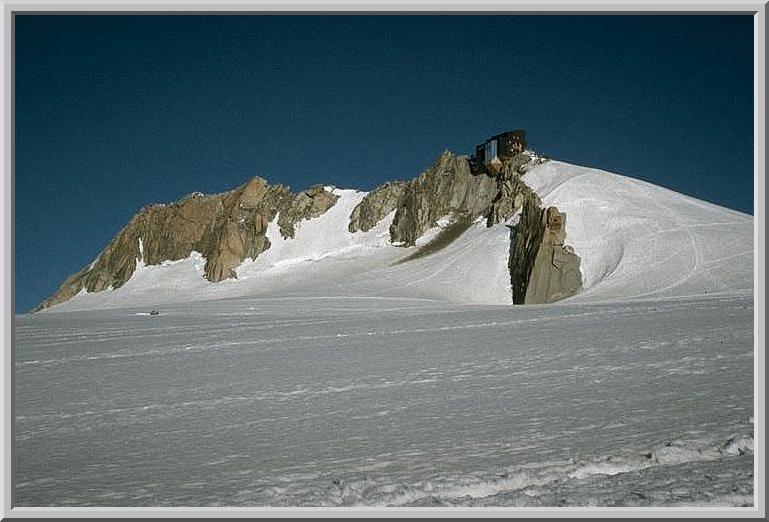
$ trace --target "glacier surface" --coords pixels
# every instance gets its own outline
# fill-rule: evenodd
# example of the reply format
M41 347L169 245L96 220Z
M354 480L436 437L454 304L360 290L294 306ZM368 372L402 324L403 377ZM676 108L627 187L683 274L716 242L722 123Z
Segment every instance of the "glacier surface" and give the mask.
M420 298L372 298L329 295L212 301L164 307L160 316L135 315L135 309L24 316L17 321L16 374L16 500L18 505L366 506L461 505L553 506L562 505L752 505L753 483L753 307L750 297L708 297L607 304L572 304L518 307L461 306Z

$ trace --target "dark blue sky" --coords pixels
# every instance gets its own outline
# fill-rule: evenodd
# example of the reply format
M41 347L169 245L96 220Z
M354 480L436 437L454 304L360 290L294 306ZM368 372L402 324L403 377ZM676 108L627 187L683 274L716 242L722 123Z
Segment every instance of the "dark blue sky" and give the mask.
M316 183L371 189L387 180L415 178L445 148L466 154L486 136L512 128L526 128L530 148L557 159L622 173L748 213L753 213L753 168L752 17L742 16L26 16L15 17L16 219L16 307L21 313L53 293L65 277L87 265L142 205L175 200L193 191L216 192L230 190L256 174L299 190Z

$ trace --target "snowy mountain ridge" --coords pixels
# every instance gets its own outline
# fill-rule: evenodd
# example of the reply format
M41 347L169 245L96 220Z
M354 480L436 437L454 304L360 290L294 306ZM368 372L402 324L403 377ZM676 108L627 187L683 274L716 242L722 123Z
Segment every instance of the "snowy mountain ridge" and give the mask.
M531 156L513 167L504 182L493 182L465 172L466 157L444 153L429 170L411 182L388 184L370 193L333 187L317 187L296 195L254 180L229 194L212 196L190 195L173 211L198 218L201 237L191 237L163 260L152 231L167 225L169 216L147 218L146 223L113 241L125 241L121 251L121 273L129 276L90 288L81 281L94 281L94 262L63 285L65 299L45 301L40 309L55 305L57 311L162 305L168 303L248 296L300 295L312 287L312 293L333 296L408 297L464 304L512 305L511 278L516 233L521 236L521 216L530 201L533 215L528 221L537 224L549 207L565 218L565 239L556 237L553 262L573 251L582 287L568 301L587 302L753 292L753 217L698 200L641 181L608 172L552 160L532 160ZM222 264L221 275L231 266L230 277L210 278L212 255ZM531 271L537 251L522 269ZM264 203L276 194L272 208Z

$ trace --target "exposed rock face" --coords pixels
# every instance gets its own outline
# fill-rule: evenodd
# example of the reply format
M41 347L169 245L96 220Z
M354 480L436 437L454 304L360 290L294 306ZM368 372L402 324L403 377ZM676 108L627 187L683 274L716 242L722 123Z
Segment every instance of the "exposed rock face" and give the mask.
M138 259L148 264L158 264L165 260L176 260L186 258L194 250L203 251L201 241L211 226L211 218L216 215L222 204L222 195L204 196L190 195L171 205L153 205L142 208L102 251L94 262L68 278L54 295L39 305L36 310L41 310L68 300L84 288L89 292L97 292L122 286L134 272ZM142 242L142 251L140 251L140 238Z
M418 177L407 184L399 202L393 222L390 228L390 237L393 242L400 242L406 246L413 246L418 238L441 218L449 214L463 215L473 218L482 214L488 207L498 190L497 183L493 178L483 175L475 176L471 174L468 159L463 156L457 156L446 150L436 162Z
M203 238L200 251L207 260L204 270L205 277L212 282L216 282L235 277L235 268L246 258L255 258L270 246L269 241L265 236L268 224L281 209L289 205L293 196L288 188L279 185L269 186L266 180L256 177L244 185L227 194L223 199L221 205L210 220L210 233Z
M367 195L354 209L350 217L349 231L354 232L361 231L366 232L372 228L387 215L398 207L401 198L405 192L407 184L404 182L388 182L378 188Z
M416 240L440 218L450 214L459 215L471 219L481 216L487 217L489 226L503 222L515 213L522 204L520 194L530 190L520 179L521 170L532 158L526 153L515 156L505 165L499 176L472 175L468 158L445 151L436 161L417 178L407 183L399 182L386 183L367 195L352 213L349 228L351 232L369 230L392 211L397 210L390 231L392 242L400 242L405 246L412 246Z
M551 303L574 295L580 291L582 287L580 268L580 259L569 246L564 245L565 233L566 214L559 212L554 206L540 212L540 220L543 231L538 251L533 263L530 274L524 304Z
M315 186L302 192L292 199L289 204L284 207L279 216L278 223L281 233L284 238L293 238L295 234L294 225L301 220L314 218L323 214L336 203L339 197L327 191L321 186Z
M522 200L521 213L517 224L509 227L511 231L510 236L510 252L508 263L514 304L524 304L527 292L532 269L542 241L543 231L540 217L541 211L540 207L541 203L539 197L531 191Z
M518 213L518 222L511 227L510 253L508 263L514 304L536 304L551 303L578 293L582 287L579 257L564 243L566 238L565 225L566 215L553 206L543 210L540 197L523 182L521 169L525 163L513 159L504 166L498 177L499 191L490 206L487 215L487 227L504 222Z
M87 266L66 279L55 294L44 301L33 310L36 312L56 305L66 301L78 294L83 287L81 280L90 268Z
M510 256L508 260L514 304L536 304L551 303L576 294L583 288L580 269L580 259L569 246L564 244L566 215L558 211L556 207L541 208L537 197L526 196L524 200L519 222L511 228Z
M533 198L539 206L539 198L522 180L519 170L521 165L511 162L504 166L497 179L498 190L486 213L487 219L487 226L492 226L506 221L522 208L525 198Z
M320 187L314 187L295 195L286 187L279 185L270 186L265 179L255 177L242 186L228 193L206 196L195 193L169 205L153 205L143 208L117 235L100 254L95 262L67 279L55 294L37 307L36 311L64 302L83 290L95 292L122 286L132 275L139 260L150 266L169 260L186 259L194 250L199 252L207 259L203 275L213 283L237 276L234 269L247 258L255 258L270 247L266 234L268 225L279 212L278 223L283 237L294 237L296 222L321 215L335 204L339 197Z

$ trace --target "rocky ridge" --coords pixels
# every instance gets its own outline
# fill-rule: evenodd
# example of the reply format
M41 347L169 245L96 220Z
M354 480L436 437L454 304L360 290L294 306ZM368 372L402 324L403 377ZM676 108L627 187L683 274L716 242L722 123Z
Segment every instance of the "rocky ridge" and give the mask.
M407 183L399 182L386 184L368 194L351 214L350 231L367 230L395 209L395 214L389 231L391 242L409 247L429 229L435 226L439 219L449 215L466 224L482 217L489 227L512 220L517 222L509 225L511 242L508 264L514 304L550 303L577 294L582 288L579 257L565 243L565 214L554 207L544 208L537 194L526 185L522 177L530 166L542 160L526 152L514 156L505 163L498 175L472 174L468 158L445 151L433 164L415 179Z
M150 265L187 258L195 250L206 258L204 274L209 281L216 282L236 277L235 268L247 258L255 258L271 246L266 234L268 224L276 218L281 234L285 239L294 237L296 223L321 215L335 204L338 197L319 185L295 194L282 185L270 185L261 177L256 177L231 192L213 195L191 194L170 205L158 204L145 207L118 233L93 263L66 279L57 292L38 306L35 311L45 309L72 298L82 290L93 292L119 288L131 277L139 262Z
M544 209L539 198L521 179L530 166L544 160L525 152L510 158L498 174L472 173L468 158L446 150L425 171L409 182L389 182L366 195L350 214L349 232L368 231L394 211L389 233L392 244L409 247L446 215L467 226L481 217L489 227L505 223L511 229L508 264L513 302L517 304L550 303L573 295L581 290L580 258L565 244L565 215L553 207ZM269 185L266 180L256 177L228 193L212 195L192 194L170 205L151 205L144 208L125 226L91 264L68 278L54 295L39 305L35 312L70 299L84 289L93 292L119 288L130 278L139 263L150 265L187 258L195 250L205 258L204 277L213 283L236 277L235 269L247 258L254 259L270 247L267 231L268 224L276 219L283 239L295 238L295 225L302 220L321 216L336 203L338 196L322 186L316 186L296 194L283 185ZM441 237L443 244L455 240Z

